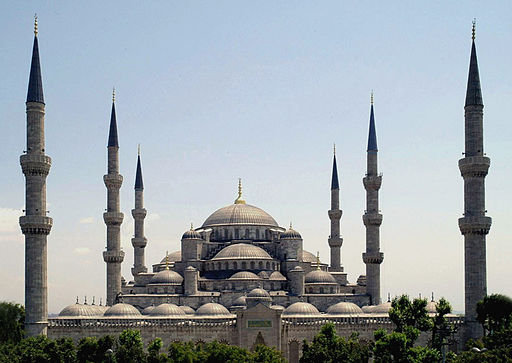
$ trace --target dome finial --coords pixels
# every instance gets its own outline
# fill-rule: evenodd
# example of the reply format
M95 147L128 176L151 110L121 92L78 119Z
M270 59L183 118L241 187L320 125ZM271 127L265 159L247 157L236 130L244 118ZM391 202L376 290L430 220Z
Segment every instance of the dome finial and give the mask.
M112 96L112 102L115 103L115 87L113 87Z
M431 301L432 302L436 301L434 299L434 292L432 292Z
M169 264L168 251L166 251L166 270L170 269L169 268Z
M472 24L472 38L473 42L475 40L476 28L476 18L474 18Z
M139 142L138 147L138 156L142 155L141 154L141 147Z
M84 305L87 305L87 297L85 294L84 299Z
M292 223L290 220L290 224L289 228L291 231L292 227Z
M38 18L36 13L34 16L34 33L36 37L38 34Z
M388 291L388 297L387 302L391 302L390 294Z
M79 304L79 297L77 296L76 300L76 304Z
M320 262L319 251L317 251L316 261L317 263L317 270L320 270Z
M335 157L336 153L336 145L334 141L333 146L333 154Z
M239 178L238 181L238 196L236 200L235 199L235 204L245 204L245 202L242 198L242 185L241 178Z
M372 88L371 93L371 105L375 104L374 103L374 92Z
M190 229L190 231L193 231L194 230L193 226L193 222L191 222Z

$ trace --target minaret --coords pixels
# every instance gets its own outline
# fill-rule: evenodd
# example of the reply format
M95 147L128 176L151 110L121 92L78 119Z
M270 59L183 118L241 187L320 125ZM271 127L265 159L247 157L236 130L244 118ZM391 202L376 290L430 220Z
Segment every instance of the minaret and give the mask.
M475 41L475 22L473 22L472 37L472 44L465 105L465 157L459 160L459 168L464 181L464 216L459 219L459 228L464 237L465 285L465 308L466 338L480 338L483 333L481 326L476 320L476 303L487 295L486 278L486 236L491 228L492 219L486 216L485 203L485 180L490 164L490 159L484 155L483 140L483 103L479 77Z
M328 241L330 248L330 267L329 271L336 272L342 272L343 268L341 265L341 247L344 239L340 237L340 220L343 212L339 208L339 187L336 157L336 151L334 145L333 165L331 187L331 209L327 212L331 222L331 232Z
M367 171L366 175L363 179L363 183L366 190L366 194L367 204L365 213L363 216L363 221L366 228L366 251L363 255L363 260L366 265L366 291L370 298L370 304L375 305L380 304L381 300L380 289L380 265L383 261L384 255L380 250L380 238L379 229L382 222L382 214L379 213L379 197L378 192L381 186L382 176L378 174L378 165L377 156L378 152L374 117L373 98L373 92L372 92L368 143L367 154Z
M25 215L20 217L19 221L22 232L25 236L25 329L27 336L46 335L47 331L48 298L47 293L47 236L50 232L52 225L52 219L46 216L46 179L51 166L51 158L45 154L44 116L45 110L38 45L38 26L36 15L35 19L33 51L26 104L27 124L27 138L26 153L20 156L20 162L26 182L25 205Z
M103 252L103 258L107 265L107 297L106 306L114 305L117 294L121 291L121 264L124 258L124 253L121 249L120 244L120 229L124 216L120 211L120 205L119 190L122 184L123 178L119 173L119 148L117 130L115 106L115 93L113 92L112 106L110 128L108 142L108 173L103 177L107 190L107 211L103 215L105 223L107 226L107 244L106 251Z
M135 184L134 188L135 190L135 207L132 211L132 215L134 219L134 238L132 238L132 245L134 248L134 264L132 271L133 276L147 272L147 269L145 265L145 247L147 244L147 240L144 235L144 222L147 212L143 205L143 183L140 153L140 147L139 145L136 171Z

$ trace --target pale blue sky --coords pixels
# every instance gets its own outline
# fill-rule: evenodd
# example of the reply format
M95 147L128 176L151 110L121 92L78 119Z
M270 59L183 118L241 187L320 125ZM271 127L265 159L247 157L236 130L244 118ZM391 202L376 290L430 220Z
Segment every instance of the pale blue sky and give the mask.
M477 18L477 47L485 108L485 146L492 163L487 182L487 208L494 224L488 237L488 291L512 295L510 227L512 161L509 104L511 96L512 3L508 1L424 2L339 1L335 2L256 2L224 1L208 2L122 1L102 2L32 1L0 3L0 67L1 71L0 112L3 171L0 175L0 240L4 251L0 268L0 298L23 302L24 244L16 219L24 204L24 180L18 160L25 147L25 101L33 37L33 13L39 16L39 39L46 108L46 151L54 161L48 180L48 203L55 224L49 238L50 312L56 312L79 296L105 296L105 266L101 254L105 244L105 227L102 220L106 191L101 178L106 170L106 146L112 86L116 87L122 175L126 178L122 189L124 276L130 280L133 191L137 144L141 142L147 217L147 266L157 262L169 251L178 250L180 237L192 221L198 227L211 212L235 200L237 177L243 178L245 200L268 211L284 227L291 221L303 236L305 250L319 251L323 261L328 261L329 208L332 143L337 142L342 206L343 263L352 283L365 271L361 256L366 244L361 216L365 207L364 176L370 90L374 89L380 169L384 174L381 196L382 213L381 248L386 257L382 266L382 293L446 296L458 311L463 307L463 240L456 223L462 212L462 181L456 164L463 150L463 109L470 48L471 20Z

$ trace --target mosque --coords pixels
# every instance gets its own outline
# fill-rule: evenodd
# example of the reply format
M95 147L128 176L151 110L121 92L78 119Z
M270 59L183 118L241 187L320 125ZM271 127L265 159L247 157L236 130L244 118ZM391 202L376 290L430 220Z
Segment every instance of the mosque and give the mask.
M340 232L341 211L339 207L340 192L335 153L333 159L331 186L331 204L328 213L331 225L328 241L330 249L330 264L322 263L317 255L303 249L303 238L291 225L287 228L281 227L269 213L244 201L239 179L238 194L233 203L215 210L198 229L191 227L182 234L180 250L167 254L148 271L145 259L145 249L148 243L144 233L144 190L140 152L137 161L132 214L134 225L132 277L128 281L120 274L124 255L120 242L120 227L125 217L120 211L119 192L124 179L119 173L119 147L115 103L113 96L107 147L107 172L103 177L107 192L107 208L103 216L107 231L106 250L102 253L106 266L106 304L75 303L63 309L57 317L48 319L47 312L47 238L52 226L52 219L46 215L46 180L52 161L45 153L44 128L44 104L36 18L35 34L26 106L27 116L27 148L20 161L26 180L26 215L20 218L20 225L26 240L26 269L25 286L26 330L28 335L46 334L52 338L95 336L118 333L127 328L140 330L145 343L159 336L166 344L172 341L188 341L201 342L215 340L248 348L260 343L276 347L292 362L298 361L303 340L312 338L326 322L333 322L341 336L358 331L362 337L371 338L377 328L392 329L392 324L387 313L392 303L382 301L380 293L380 265L385 257L380 250L379 230L383 217L379 209L379 190L383 181L378 169L378 154L373 95L371 100L367 152L367 168L363 183L366 193L366 209L362 217L366 232L366 250L361 254L367 273L350 283L341 263L341 249L343 242ZM491 219L485 215L484 180L491 160L483 154L483 109L473 28L473 36L465 110L466 155L458 163L465 183L464 216L458 220L465 242L465 283L466 317L450 316L451 320L460 327L458 340L461 344L468 338L481 335L473 307L486 293L485 238L490 229ZM436 313L433 296L427 307L430 314Z

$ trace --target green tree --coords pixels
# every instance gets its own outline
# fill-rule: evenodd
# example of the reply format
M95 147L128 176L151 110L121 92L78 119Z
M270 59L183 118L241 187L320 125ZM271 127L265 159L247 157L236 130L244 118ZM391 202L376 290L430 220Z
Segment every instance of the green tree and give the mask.
M250 361L252 363L286 363L286 359L285 359L280 351L273 347L268 347L264 345L257 345L254 350L255 351L251 354Z
M80 363L94 362L96 358L99 349L98 342L97 338L93 337L84 337L78 342L76 355L77 357L77 361Z
M197 362L199 355L195 345L191 342L181 343L183 342L172 342L168 349L168 356L171 361L175 363L190 363Z
M148 353L147 363L164 363L169 361L169 360L166 354L162 353L160 353L160 351L163 345L162 341L160 338L156 338L149 344L147 349Z
M482 324L484 331L491 333L508 327L512 321L512 300L510 297L500 294L492 294L492 295L484 297L484 299L478 302L476 307L477 315L477 320Z
M115 357L118 362L129 363L142 363L146 362L146 354L144 350L142 339L139 330L132 330L128 329L123 331L120 335L118 339L116 348Z
M8 302L0 302L0 344L7 342L16 343L20 342L24 335L24 330L25 310L22 305Z

